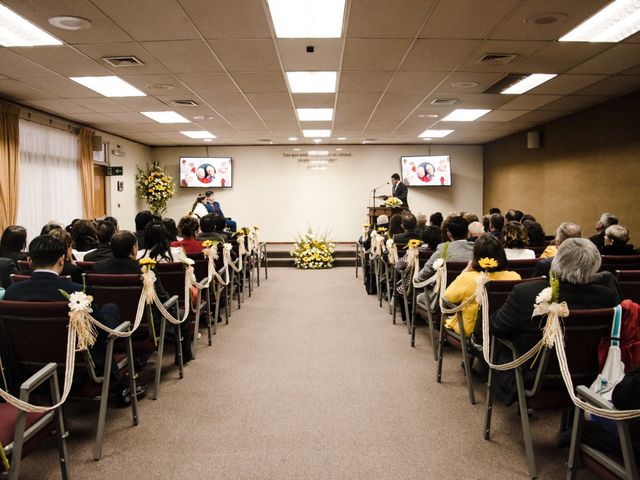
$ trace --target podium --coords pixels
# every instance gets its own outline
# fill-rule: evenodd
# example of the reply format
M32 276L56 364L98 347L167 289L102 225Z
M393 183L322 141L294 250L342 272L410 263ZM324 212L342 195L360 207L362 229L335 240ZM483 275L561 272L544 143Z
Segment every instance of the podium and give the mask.
M408 209L405 207L393 207L395 208L384 206L377 207L368 207L369 224L371 225L375 224L376 218L380 215L387 215L390 219L393 214L401 214Z

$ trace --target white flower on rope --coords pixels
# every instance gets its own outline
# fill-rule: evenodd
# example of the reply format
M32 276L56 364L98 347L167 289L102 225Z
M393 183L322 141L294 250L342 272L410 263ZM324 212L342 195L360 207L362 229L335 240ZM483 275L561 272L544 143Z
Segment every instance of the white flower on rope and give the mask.
M69 307L71 311L78 312L84 312L91 313L92 311L91 305L94 297L87 295L81 291L77 291L69 295Z

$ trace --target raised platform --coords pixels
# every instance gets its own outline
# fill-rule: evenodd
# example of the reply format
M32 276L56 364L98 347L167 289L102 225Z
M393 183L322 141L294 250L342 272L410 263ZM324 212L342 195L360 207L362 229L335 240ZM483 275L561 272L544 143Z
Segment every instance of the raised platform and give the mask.
M295 243L290 243L268 243L267 247L269 267L295 267L293 258L290 254ZM334 267L355 267L355 242L353 243L337 243L334 255L335 260Z

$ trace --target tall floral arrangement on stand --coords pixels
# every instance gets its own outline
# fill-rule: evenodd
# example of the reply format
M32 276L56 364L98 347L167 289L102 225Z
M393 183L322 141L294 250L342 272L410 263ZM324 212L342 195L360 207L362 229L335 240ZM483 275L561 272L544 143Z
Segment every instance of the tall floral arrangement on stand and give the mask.
M146 165L144 169L138 168L138 173L136 176L136 196L146 201L150 209L153 213L158 215L166 211L168 200L174 196L174 187L173 178L165 173L156 161Z
M305 235L298 235L294 248L290 253L294 260L295 266L300 269L323 269L332 268L334 260L333 254L335 250L335 244L329 239L328 234L318 235L314 234L310 227Z

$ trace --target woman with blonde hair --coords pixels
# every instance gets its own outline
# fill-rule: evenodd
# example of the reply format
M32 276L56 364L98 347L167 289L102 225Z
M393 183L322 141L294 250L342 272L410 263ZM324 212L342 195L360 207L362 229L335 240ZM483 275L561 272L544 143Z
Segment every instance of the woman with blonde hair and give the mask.
M501 242L506 254L507 260L534 259L536 256L534 251L526 248L529 244L529 237L526 229L520 222L512 221L506 223L502 230L500 238Z

